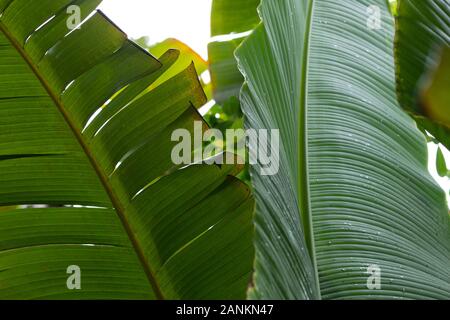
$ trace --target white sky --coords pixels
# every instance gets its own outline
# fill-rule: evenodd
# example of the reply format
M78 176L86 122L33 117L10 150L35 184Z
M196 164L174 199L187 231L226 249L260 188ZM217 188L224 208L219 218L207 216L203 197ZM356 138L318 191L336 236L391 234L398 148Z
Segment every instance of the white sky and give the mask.
M159 42L171 37L183 41L206 59L207 57L207 47L210 37L210 22L211 0L103 0L100 9L113 21L132 38L138 38L142 36L148 36L151 43Z
M148 36L151 43L159 42L171 37L178 39L184 42L200 54L207 60L207 45L210 39L210 13L212 0L104 0L100 8L104 13L132 38L138 38L142 36ZM437 146L430 143L430 152L429 169L435 179L446 191L447 197L449 197L450 181L448 178L441 178L437 175L435 167L436 152ZM446 152L447 164L450 165L450 153Z

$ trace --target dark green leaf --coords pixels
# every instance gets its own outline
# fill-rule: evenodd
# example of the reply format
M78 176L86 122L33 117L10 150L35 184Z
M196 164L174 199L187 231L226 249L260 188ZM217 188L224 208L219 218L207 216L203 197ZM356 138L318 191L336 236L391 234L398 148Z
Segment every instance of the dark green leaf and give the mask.
M252 171L257 202L256 227L256 262L252 297L267 298L315 298L354 299L368 298L401 299L450 298L450 237L448 209L443 192L428 172L426 140L414 123L400 108L396 100L393 52L394 22L385 0L353 0L279 1L263 0L260 10L263 22L237 51L240 67L246 78L241 99L248 127L256 129L280 129L280 172L273 176L261 176L256 165ZM381 288L372 290L368 286L370 267L379 267L381 272ZM370 5L376 5L380 12L380 28L370 23Z

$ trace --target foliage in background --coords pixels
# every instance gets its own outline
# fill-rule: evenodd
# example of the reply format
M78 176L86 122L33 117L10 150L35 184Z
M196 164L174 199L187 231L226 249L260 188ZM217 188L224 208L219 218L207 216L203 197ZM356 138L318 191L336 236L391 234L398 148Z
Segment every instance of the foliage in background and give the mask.
M206 83L201 76L204 72L208 70L208 62L204 60L201 56L184 43L176 39L169 38L159 43L151 44L148 37L142 37L134 41L143 48L147 49L153 56L160 57L169 50L173 49L180 52L180 56L171 68L148 89L152 89L171 78L186 68L192 63L194 64L197 74L200 75L199 80L206 95L209 102L212 97L212 92L211 83Z
M259 18L257 10L260 0L213 0L212 4L211 19L211 32L212 40L208 46L209 69L211 77L211 88L213 93L213 97L216 103L205 116L205 120L213 127L222 130L223 132L227 129L240 129L244 128L243 116L240 105L239 96L244 79L238 68L234 54L236 49L259 22ZM238 177L251 186L251 179L247 164L244 170ZM238 153L243 153L247 150L239 150Z
M397 87L400 105L413 115L420 126L429 132L450 150L450 43L450 0L429 0L425 1L409 0L399 0L398 7L396 45L397 79Z
M420 89L419 96L419 101L423 113L428 116L431 120L440 124L450 130L450 46L448 46L439 51L434 59L436 66L430 70L428 74L424 75Z
M211 21L211 35L214 39L208 46L210 69L212 83L213 87L214 99L220 104L233 96L238 97L244 79L238 69L234 54L235 50L241 43L245 39L249 32L255 28L259 22L257 10L260 0L213 0L212 4Z

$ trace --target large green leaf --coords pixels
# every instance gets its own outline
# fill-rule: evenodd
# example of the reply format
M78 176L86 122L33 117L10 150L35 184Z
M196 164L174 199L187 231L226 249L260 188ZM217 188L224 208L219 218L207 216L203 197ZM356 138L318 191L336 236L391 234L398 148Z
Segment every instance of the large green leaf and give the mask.
M398 97L401 105L415 116L420 126L427 130L450 149L450 121L448 117L450 107L447 103L431 104L428 91L433 75L428 75L438 68L441 61L441 52L444 47L448 52L450 45L450 0L399 0L398 8L396 42L397 82ZM443 94L449 91L448 75L439 78ZM434 88L438 87L435 82ZM442 69L441 74L446 70ZM436 95L436 90L432 93ZM441 62L445 62L447 58Z
M280 133L280 171L274 176L259 176L259 165L253 167L253 179L257 201L256 226L256 256L253 297L266 298L366 298L450 298L450 239L448 210L443 192L428 173L426 141L411 119L401 110L396 101L393 50L394 24L386 0L291 0L279 1L263 0L260 9L263 22L236 52L240 67L246 79L241 98L248 128L278 129ZM381 269L381 288L372 290L368 286L370 267ZM376 8L367 9L374 4L380 11L380 28L371 23Z
M206 101L193 65L149 92L145 90L161 77L177 59L179 53L170 50L157 60L128 40L126 36L100 12L91 13L100 1L84 0L0 0L0 294L0 298L19 299L42 298L136 298L141 299L164 298L243 298L249 281L253 256L251 220L253 201L248 188L232 176L240 170L233 166L188 165L182 168L173 165L171 158L171 134L174 129L186 128L192 133L194 120L203 121L195 109ZM78 29L67 29L67 5L79 5L84 18L90 16ZM71 264L81 267L81 290L70 290L66 287L67 269Z

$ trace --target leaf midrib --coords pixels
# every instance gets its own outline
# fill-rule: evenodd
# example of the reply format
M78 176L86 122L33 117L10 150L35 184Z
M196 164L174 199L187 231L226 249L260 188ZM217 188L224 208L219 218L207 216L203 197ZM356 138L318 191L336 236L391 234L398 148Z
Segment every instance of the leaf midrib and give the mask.
M13 36L5 25L0 21L0 30L25 61L53 101L56 107L63 117L83 151L87 157L93 169L100 180L117 214L140 261L150 284L157 298L161 300L165 298L158 284L155 276L148 263L143 250L134 234L125 214L125 209L115 193L112 187L108 182L108 177L104 174L99 165L96 161L81 133L77 129L74 123L65 109L57 94L53 91L44 77L17 40Z
M299 115L299 138L300 144L298 157L302 160L297 163L299 163L298 195L300 210L300 217L302 222L305 235L306 246L308 247L313 266L314 272L316 291L319 298L321 297L320 286L316 256L312 214L311 208L309 184L308 137L307 112L308 104L308 83L309 63L310 45L312 29L315 0L310 0L309 9L306 23L305 36L305 44L303 50L303 66L301 72L301 97Z

